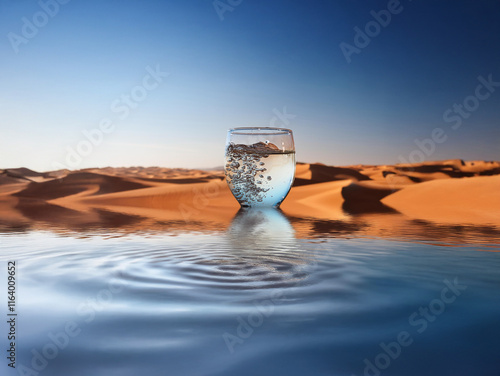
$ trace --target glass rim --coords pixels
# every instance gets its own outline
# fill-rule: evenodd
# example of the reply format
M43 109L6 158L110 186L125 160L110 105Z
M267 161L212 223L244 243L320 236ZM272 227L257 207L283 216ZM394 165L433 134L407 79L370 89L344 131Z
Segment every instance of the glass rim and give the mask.
M291 129L284 128L268 127L235 127L237 128L232 128L228 130L229 133L237 135L285 135L287 134L292 135L293 133Z

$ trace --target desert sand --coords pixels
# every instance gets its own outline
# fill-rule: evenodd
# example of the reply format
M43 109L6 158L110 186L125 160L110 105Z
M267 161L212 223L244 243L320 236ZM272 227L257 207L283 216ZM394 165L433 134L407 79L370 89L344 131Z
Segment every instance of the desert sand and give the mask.
M316 164L297 163L295 184L280 209L294 228L298 238L309 238L319 236L359 236L430 240L450 242L500 243L500 162L450 160L408 165L354 166L339 167ZM26 231L32 229L49 229L61 231L84 231L97 233L147 231L167 230L174 231L226 231L240 207L226 185L223 170L208 171L151 167L107 168L72 171L65 170L40 173L24 168L0 170L0 231Z

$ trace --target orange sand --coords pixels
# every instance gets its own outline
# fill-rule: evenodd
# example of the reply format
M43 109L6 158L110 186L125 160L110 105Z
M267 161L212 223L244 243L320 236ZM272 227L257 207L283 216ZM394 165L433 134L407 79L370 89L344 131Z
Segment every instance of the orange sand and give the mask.
M298 236L309 237L315 234L361 234L367 236L404 237L409 227L415 226L414 234L428 234L431 226L489 226L500 233L500 162L450 160L410 165L333 167L320 164L297 164L295 184L281 208L294 227ZM131 230L165 227L171 229L225 231L240 208L229 191L222 171L209 171L159 168L132 167L119 168L89 169L71 172L65 170L47 173L38 173L24 168L0 170L0 227L5 228L17 228L24 226L39 228L58 226L75 230L93 228L127 228Z

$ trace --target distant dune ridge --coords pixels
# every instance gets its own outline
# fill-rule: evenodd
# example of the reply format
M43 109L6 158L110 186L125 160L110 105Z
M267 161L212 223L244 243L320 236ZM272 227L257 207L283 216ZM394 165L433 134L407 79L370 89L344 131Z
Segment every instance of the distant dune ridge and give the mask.
M288 216L298 233L312 231L301 222L301 218L313 219L321 231L365 231L370 228L367 234L377 235L389 229L394 233L398 227L398 221L404 220L436 225L489 226L500 229L500 162L448 160L447 161L375 166L362 165L339 167L316 164L297 163L295 184L282 206L283 213ZM147 167L113 168L109 167L72 171L64 170L40 173L24 168L0 170L0 226L20 227L47 224L63 224L69 227L94 226L123 227L168 225L182 229L210 228L217 232L227 227L240 207L227 188L223 171L217 168L212 171Z

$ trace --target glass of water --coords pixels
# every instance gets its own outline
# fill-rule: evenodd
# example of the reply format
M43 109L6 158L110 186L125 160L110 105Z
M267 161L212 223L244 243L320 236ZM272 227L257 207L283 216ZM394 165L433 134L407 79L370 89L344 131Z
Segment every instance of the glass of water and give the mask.
M255 128L235 128L228 131L226 144L225 161L225 172L226 180L232 193L242 207L278 207L288 194L294 180L295 170L295 151L292 131L290 129L265 127Z

